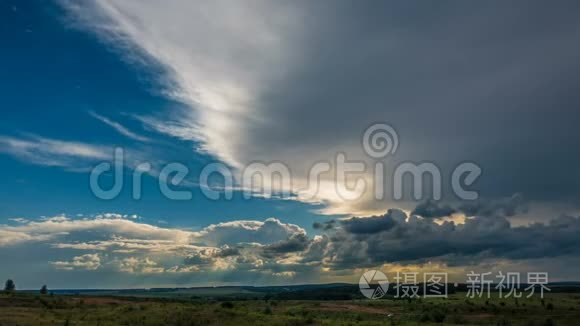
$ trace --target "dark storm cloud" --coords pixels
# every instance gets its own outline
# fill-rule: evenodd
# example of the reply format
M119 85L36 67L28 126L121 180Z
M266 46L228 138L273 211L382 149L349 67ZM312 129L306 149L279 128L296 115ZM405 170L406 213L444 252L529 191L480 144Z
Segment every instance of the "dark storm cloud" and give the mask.
M289 253L302 251L306 249L310 241L310 239L305 235L307 234L299 233L291 236L287 239L268 245L263 248L263 255L269 257L276 256L276 255Z
M520 213L526 213L528 210L526 202L521 194L514 194L513 196L506 198L491 200L482 199L471 203L465 203L458 208L462 212L469 216L503 216L510 217Z
M482 198L474 201L464 201L455 208L450 205L431 200L426 201L417 205L410 215L417 215L426 218L437 218L446 217L456 213L462 213L468 216L496 216L511 217L517 214L523 214L528 212L528 204L522 194L517 193L509 197L493 199L486 199Z
M304 18L304 24L314 31L305 41L307 45L297 57L300 64L262 96L269 120L285 123L253 129L252 139L259 139L264 148L278 149L280 138L285 140L285 148L300 148L309 155L342 141L349 142L359 139L361 131L372 122L387 121L397 128L401 139L400 149L393 161L435 161L446 174L459 162L473 159L484 171L477 187L483 196L494 198L520 191L533 200L557 200L579 194L580 175L575 167L580 165L580 137L576 126L580 118L580 94L576 91L580 85L580 24L578 17L580 3L573 1L546 2L542 1L488 1L476 4L457 1L440 1L428 4L409 1L390 1L378 3L337 2L330 12L326 6L309 3L311 15Z
M441 204L431 200L428 201L421 203L413 210L411 214L421 216L425 218L437 218L449 216L457 211L450 206Z
M478 258L502 258L514 260L562 256L563 255L580 255L580 238L576 237L580 230L580 218L565 216L554 219L547 224L534 224L523 227L513 227L505 217L476 217L466 220L464 225L457 225L451 222L445 222L440 225L429 219L424 219L412 216L406 220L399 217L383 217L391 219L390 227L377 232L373 231L376 226L375 217L357 219L357 227L354 231L346 227L337 228L335 232L325 236L323 241L319 241L322 248L312 248L313 252L323 255L327 262L335 268L349 268L364 266L371 266L386 263L406 263L421 262L431 259L439 259L451 264L455 261L462 261ZM368 227L361 226L366 222Z
M313 228L319 230L329 230L333 228L334 228L336 221L334 220L329 220L331 221L321 222L317 222L313 223Z
M395 220L398 218L403 218L404 220L405 214L403 211L396 209L391 209L384 215L380 216L364 217L366 218L354 217L346 220L342 220L341 223L344 229L348 232L354 234L369 234L376 233L388 230L395 226Z

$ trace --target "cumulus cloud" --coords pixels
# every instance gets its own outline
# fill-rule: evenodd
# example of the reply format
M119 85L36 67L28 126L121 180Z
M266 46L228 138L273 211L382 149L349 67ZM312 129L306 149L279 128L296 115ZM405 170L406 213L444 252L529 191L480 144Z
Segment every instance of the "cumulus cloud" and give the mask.
M42 259L47 259L52 268L72 271L93 270L98 269L108 273L133 274L170 278L190 275L245 275L236 280L233 276L232 282L259 277L313 281L354 274L361 269L386 265L407 268L434 263L454 269L485 263L507 262L511 264L528 265L534 261L578 256L580 245L577 235L580 230L580 217L562 216L547 223L537 223L526 226L512 226L505 216L481 216L467 217L461 224L408 214L399 209L391 209L385 215L339 219L325 225L320 235L308 236L304 229L292 224L287 224L273 218L262 221L235 221L208 226L198 231L154 226L135 219L117 217L126 215L111 213L105 217L100 215L89 218L74 218L63 215L42 220L26 220L15 226L0 225L0 240L0 255L5 249L12 253L33 243L36 250L43 251Z
M360 218L361 217L354 217L341 221L342 226L347 232L355 234L368 234L386 231L394 227L397 221L404 221L407 216L403 211L396 209L390 209L385 215Z
M95 270L101 267L101 260L99 254L86 254L79 256L73 257L72 261L60 261L50 262L55 268L65 270Z
M292 235L286 239L266 246L263 249L264 252L263 255L268 256L274 256L282 254L290 253L301 252L305 250L309 244L310 240L305 233L297 233Z
M158 265L158 263L154 261L147 257L142 258L134 257L130 257L122 259L113 261L112 263L118 271L127 273L136 274L150 274L161 273L165 272L165 268Z
M63 215L43 218L39 220L23 220L16 226L0 225L0 249L34 243L38 246L65 252L89 252L90 254L72 257L70 261L61 260L50 263L56 268L69 270L78 269L95 269L100 266L120 272L144 274L170 272L183 273L204 270L227 270L243 266L255 268L264 264L260 256L265 251L278 252L300 251L308 241L305 230L293 224L282 223L279 219L270 218L264 221L235 221L211 225L198 231L193 231L173 228L164 228L137 221L134 215L112 213L96 214L92 217L74 218Z
M477 217L467 218L462 225L451 222L436 223L431 219L426 219L416 216L406 217L401 210L397 215L391 213L381 217L357 218L353 227L352 220L346 220L346 224L336 228L334 232L324 236L316 249L319 259L336 268L351 268L355 266L371 266L387 263L408 263L438 259L451 264L458 262L466 263L475 260L488 258L493 259L503 258L513 260L541 258L572 254L580 250L580 243L574 235L580 228L580 218L564 216L552 220L547 224L534 224L527 226L513 227L505 217ZM325 244L320 248L320 243Z
M295 234L306 234L305 230L297 225L283 223L279 220L274 218L270 218L264 221L237 221L221 223L209 226L196 234L196 238L205 243L218 246L226 244L234 244L248 242L254 242L263 244L267 244L286 239Z
M449 205L441 205L437 202L432 200L428 200L416 206L412 213L413 215L417 215L421 216L425 218L437 218L446 217L451 215L457 211Z

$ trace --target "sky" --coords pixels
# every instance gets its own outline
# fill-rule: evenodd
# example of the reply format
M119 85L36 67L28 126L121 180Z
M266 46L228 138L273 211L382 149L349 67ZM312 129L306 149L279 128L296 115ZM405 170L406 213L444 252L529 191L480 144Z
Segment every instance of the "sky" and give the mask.
M21 1L6 0L0 4L0 34L5 43L0 52L0 176L0 279L13 278L19 288L118 288L241 284L254 285L355 282L366 269L444 271L460 282L470 270L549 271L552 280L578 280L580 269L580 164L579 105L580 5L575 1L488 1L477 4L460 1L386 1L379 3L347 1L187 1L183 0ZM411 179L403 178L403 198L396 198L395 170L406 163L429 163L441 173L441 197L431 190L435 182L427 177L425 196L414 198ZM459 178L477 198L459 196L451 181L458 166L469 161L481 171L472 183ZM91 180L97 166L115 161L121 149L124 157L118 168L96 175L101 190L123 183L118 194L106 199L97 194ZM368 155L366 132L378 124L388 127L389 140L379 139L371 146L391 146L385 155ZM268 163L282 164L289 172L287 184L266 173ZM215 173L205 181L203 171L218 166L231 174L231 183ZM245 172L264 175L262 188L248 182ZM339 179L343 166L361 170ZM178 171L168 172L172 165L188 169L177 181ZM168 196L168 191L189 193L191 198ZM313 169L327 163L326 170L312 178ZM136 179L141 180L139 199L134 197ZM376 164L382 164L383 178L377 178ZM384 188L384 196L376 198L377 184Z

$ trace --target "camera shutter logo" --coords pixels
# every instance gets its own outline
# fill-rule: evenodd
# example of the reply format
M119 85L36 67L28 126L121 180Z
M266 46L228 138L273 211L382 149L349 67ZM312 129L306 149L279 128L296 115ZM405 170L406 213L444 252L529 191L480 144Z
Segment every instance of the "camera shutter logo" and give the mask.
M389 283L386 275L380 271L374 270L369 270L362 275L359 281L359 288L362 294L366 297L370 299L378 299L384 296L387 292L389 285Z

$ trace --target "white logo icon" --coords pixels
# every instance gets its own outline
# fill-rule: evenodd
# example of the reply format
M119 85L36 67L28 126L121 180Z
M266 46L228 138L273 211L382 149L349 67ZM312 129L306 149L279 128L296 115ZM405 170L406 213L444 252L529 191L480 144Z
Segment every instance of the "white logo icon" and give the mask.
M366 297L370 299L378 299L384 296L387 292L389 285L387 277L384 273L376 270L369 270L362 275L359 281L359 288L362 294Z
M394 154L398 147L399 142L397 133L394 128L386 124L381 123L379 124L375 124L367 128L363 136L363 148L366 154L376 159L384 158L390 154Z

